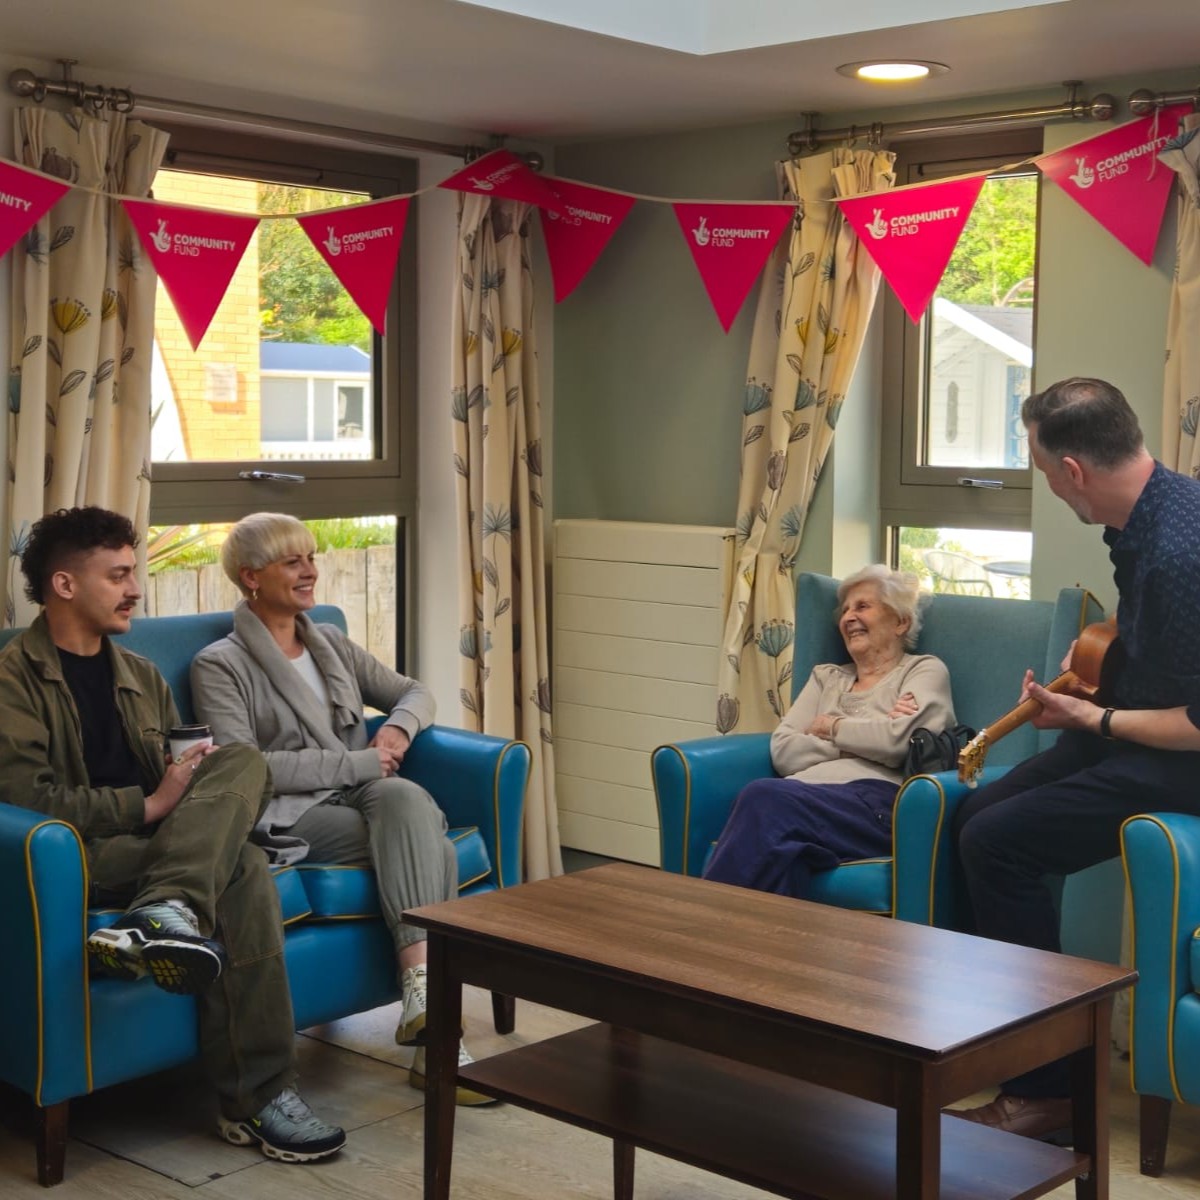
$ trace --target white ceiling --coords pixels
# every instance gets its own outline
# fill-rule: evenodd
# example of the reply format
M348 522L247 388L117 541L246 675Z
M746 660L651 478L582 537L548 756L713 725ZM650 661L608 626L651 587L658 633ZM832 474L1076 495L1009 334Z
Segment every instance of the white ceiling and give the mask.
M148 94L395 132L432 130L494 132L540 142L732 125L760 120L797 118L805 109L826 112L878 111L933 101L966 100L1036 88L1055 88L1067 78L1087 81L1177 68L1192 71L1187 87L1200 86L1200 2L1196 0L1075 0L728 53L695 56L445 0L130 0L102 6L94 0L6 0L0 15L0 51L12 62L45 70L58 56L79 59L76 78ZM948 63L952 71L919 84L878 88L834 74L837 64L877 57L915 57ZM793 0L799 38L804 32L805 0ZM844 8L848 0L821 0Z

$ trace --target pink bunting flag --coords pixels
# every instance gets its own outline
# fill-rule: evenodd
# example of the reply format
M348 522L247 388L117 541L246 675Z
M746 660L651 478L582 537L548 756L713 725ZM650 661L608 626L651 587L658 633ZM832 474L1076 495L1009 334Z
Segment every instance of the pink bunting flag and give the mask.
M511 152L505 149L497 149L479 158L440 183L438 187L529 203L549 211L562 212L562 204L552 187Z
M554 286L555 302L560 302L574 290L592 267L634 204L634 197L569 181L554 179L550 183L564 205L561 213L543 211L542 224Z
M935 292L986 179L985 173L968 178L954 179L837 200L841 210L901 302L913 322L919 321Z
M1039 169L1144 263L1151 264L1175 174L1157 162L1157 154L1176 132L1179 118L1192 111L1190 104L1161 110L1035 160Z
M296 217L297 221L353 300L380 334L384 335L387 305L395 273L409 205L408 197L395 197L386 200Z
M681 203L671 205L723 329L728 332L748 293L784 230L790 224L795 212L794 204Z
M197 349L205 334L260 220L256 217L127 198L122 202L172 301L193 349Z
M0 162L0 256L6 254L60 198L71 189L68 185L5 162Z

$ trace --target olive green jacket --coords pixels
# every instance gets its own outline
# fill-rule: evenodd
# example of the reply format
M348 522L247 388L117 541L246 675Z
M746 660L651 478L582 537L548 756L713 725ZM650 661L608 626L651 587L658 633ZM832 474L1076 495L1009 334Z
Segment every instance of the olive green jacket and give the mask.
M145 795L141 787L92 787L84 760L80 719L44 616L40 614L30 627L0 650L0 801L41 812L72 824L86 841L139 830L144 825ZM169 687L153 664L103 638L104 651L111 656L115 685L114 699L127 740L147 779L157 783L164 773L166 733L179 719Z

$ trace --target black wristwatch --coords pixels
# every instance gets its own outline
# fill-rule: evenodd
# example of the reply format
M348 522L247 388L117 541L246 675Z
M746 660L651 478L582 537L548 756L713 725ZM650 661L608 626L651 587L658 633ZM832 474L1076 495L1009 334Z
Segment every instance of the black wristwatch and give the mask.
M1102 737L1109 740L1117 740L1110 730L1111 722L1115 710L1112 708L1106 708L1101 718L1099 728L1099 732Z

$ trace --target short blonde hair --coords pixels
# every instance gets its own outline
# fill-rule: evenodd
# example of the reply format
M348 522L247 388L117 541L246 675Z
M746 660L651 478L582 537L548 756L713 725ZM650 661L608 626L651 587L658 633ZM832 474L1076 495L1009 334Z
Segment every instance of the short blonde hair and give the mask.
M223 571L245 597L251 593L241 580L240 571L244 566L259 571L271 563L293 554L307 554L316 550L316 543L312 534L302 522L287 514L261 512L248 515L236 523L230 530L221 548L220 558Z
M845 598L853 587L866 583L875 584L881 603L902 620L908 619L909 623L904 640L906 649L911 650L916 646L922 622L924 604L918 577L910 572L894 571L883 564L872 564L841 580L837 590L838 606L834 621L840 619Z

